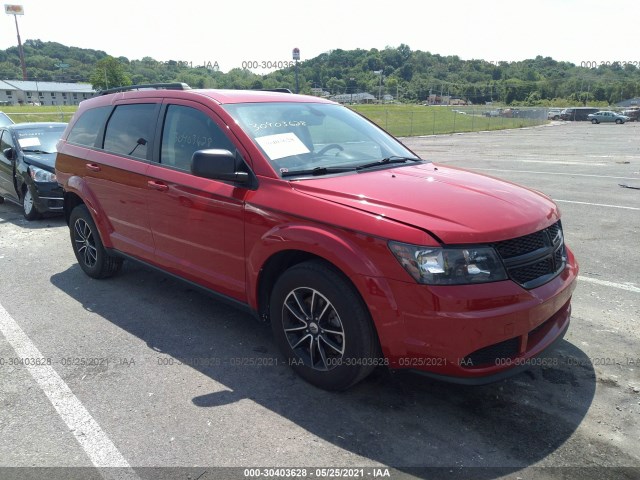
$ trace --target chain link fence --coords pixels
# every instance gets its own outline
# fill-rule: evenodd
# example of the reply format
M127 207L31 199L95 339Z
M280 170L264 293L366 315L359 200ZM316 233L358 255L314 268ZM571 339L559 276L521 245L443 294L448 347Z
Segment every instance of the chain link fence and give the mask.
M544 124L547 120L548 109L524 107L520 108L499 108L488 106L437 106L415 105L351 105L350 108L368 118L395 136L412 136L446 134L454 133L527 127Z

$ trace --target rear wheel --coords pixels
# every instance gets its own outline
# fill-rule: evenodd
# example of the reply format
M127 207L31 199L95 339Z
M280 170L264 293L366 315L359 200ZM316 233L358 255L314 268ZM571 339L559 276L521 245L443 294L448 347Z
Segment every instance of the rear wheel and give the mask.
M271 296L270 311L271 324L275 340L291 366L300 376L313 385L329 390L344 390L363 379L379 364L377 339L367 308L351 283L329 266L319 261L310 261L293 266L282 274L276 282Z
M88 276L98 279L110 277L120 270L122 263L122 259L109 254L104 247L99 235L97 228L89 212L85 205L78 205L72 210L69 220L70 233L73 251L81 268Z

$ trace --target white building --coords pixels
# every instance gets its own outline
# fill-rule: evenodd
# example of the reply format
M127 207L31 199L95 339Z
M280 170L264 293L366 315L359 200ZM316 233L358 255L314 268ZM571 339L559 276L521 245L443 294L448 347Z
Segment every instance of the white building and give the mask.
M86 83L69 83L15 80L0 80L0 105L78 105L80 101L92 97L95 92L91 85Z

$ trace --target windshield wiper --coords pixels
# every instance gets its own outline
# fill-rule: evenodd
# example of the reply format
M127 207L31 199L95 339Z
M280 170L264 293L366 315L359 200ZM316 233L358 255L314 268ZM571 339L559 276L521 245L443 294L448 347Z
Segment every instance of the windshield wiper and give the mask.
M360 170L369 168L376 167L388 164L405 163L408 161L417 162L423 161L419 158L406 157L398 156L391 156L374 162L368 163L357 166L355 170Z
M23 149L23 152L28 153L34 153L47 154L52 153L54 152L43 151L45 150L33 149Z
M332 167L316 167L312 169L300 170L295 170L285 171L281 173L282 177L296 176L300 176L307 175L317 176L356 170L356 167Z

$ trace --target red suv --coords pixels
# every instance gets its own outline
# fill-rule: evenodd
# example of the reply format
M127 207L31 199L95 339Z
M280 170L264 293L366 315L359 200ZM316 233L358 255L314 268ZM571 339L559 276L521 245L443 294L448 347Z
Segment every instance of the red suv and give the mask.
M558 208L547 196L511 183L421 159L394 138L347 107L319 98L280 92L195 90L181 84L131 86L129 91L109 91L81 103L58 145L56 175L64 190L64 208L75 255L85 273L97 279L116 274L125 258L139 261L200 286L253 313L261 321L270 322L276 341L291 366L306 380L325 389L342 390L365 378L376 366L414 370L460 383L487 383L535 363L531 359L564 336L570 321L570 302L579 267L565 243Z

